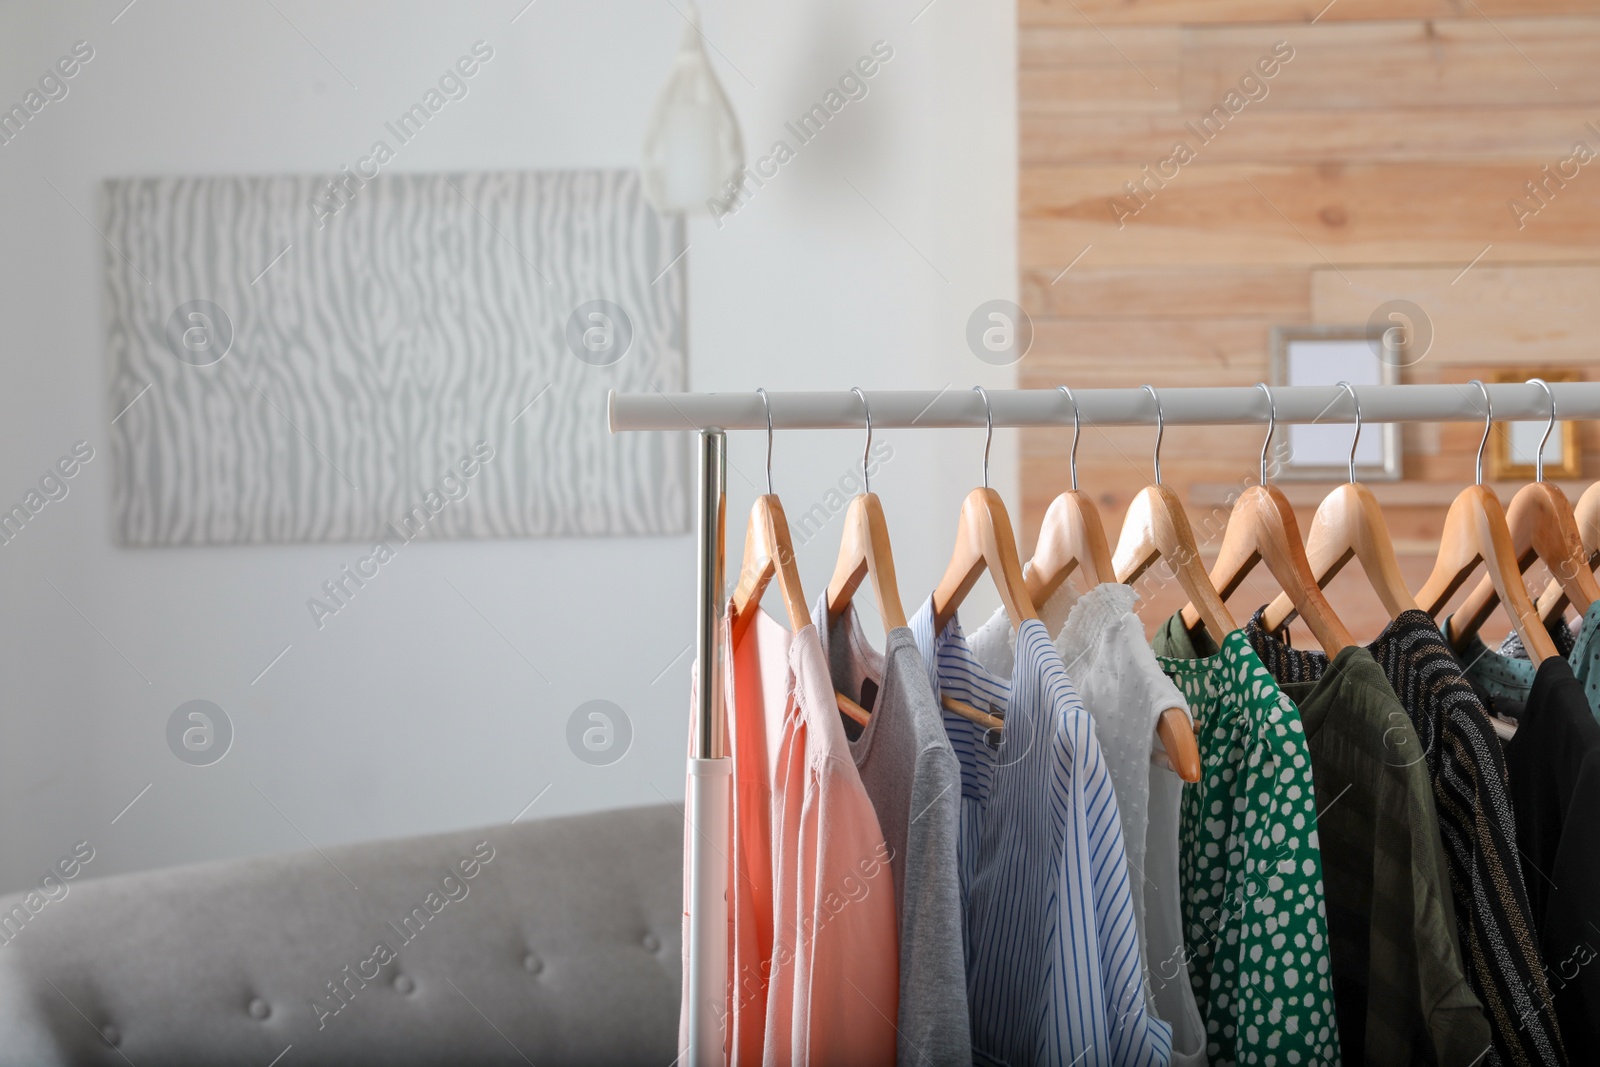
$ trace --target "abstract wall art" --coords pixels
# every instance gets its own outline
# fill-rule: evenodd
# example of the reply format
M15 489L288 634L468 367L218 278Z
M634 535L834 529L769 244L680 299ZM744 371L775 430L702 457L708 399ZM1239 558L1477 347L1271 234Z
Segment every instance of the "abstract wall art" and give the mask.
M685 384L685 238L681 220L660 217L647 205L632 171L587 171L361 175L346 167L334 179L296 176L131 178L107 181L103 189L114 526L120 543L137 546L368 540L401 532L426 538L503 538L676 534L688 529L688 452L684 434L607 434L606 391L679 391Z

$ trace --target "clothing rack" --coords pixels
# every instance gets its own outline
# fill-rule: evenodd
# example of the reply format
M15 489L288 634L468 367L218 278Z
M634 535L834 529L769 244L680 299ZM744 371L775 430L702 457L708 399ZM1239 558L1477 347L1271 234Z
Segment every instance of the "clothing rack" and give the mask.
M698 589L696 655L698 685L690 743L686 805L689 901L685 983L690 1006L686 1065L721 1064L720 1010L726 979L728 858L711 842L725 840L730 809L731 762L726 753L720 640L725 598L726 431L760 429L773 429L863 429L868 408L873 429L933 429L1072 425L1075 409L1084 426L1157 425L1157 400L1143 388L1074 390L1071 400L1060 390L994 390L985 397L954 385L938 391L877 391L860 397L849 391L767 393L767 405L756 393L609 394L608 415L611 432L692 430L699 434L697 530ZM1349 393L1339 386L1283 386L1268 394L1255 387L1178 388L1158 391L1162 425L1266 424L1355 423L1358 415ZM1364 386L1359 389L1360 423L1480 422L1488 413L1477 385L1463 384ZM1600 382L1560 382L1549 384L1505 383L1486 386L1495 421L1544 421L1554 413L1556 419L1600 419Z

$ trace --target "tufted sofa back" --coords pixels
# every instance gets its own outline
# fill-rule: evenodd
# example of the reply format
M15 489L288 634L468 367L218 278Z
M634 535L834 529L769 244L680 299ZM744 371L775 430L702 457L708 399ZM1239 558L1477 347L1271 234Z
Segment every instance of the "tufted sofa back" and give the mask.
M0 899L0 1067L99 1064L307 1067L311 1065L669 1064L675 1056L680 979L682 817L664 805L73 882L66 895L30 912L22 894Z

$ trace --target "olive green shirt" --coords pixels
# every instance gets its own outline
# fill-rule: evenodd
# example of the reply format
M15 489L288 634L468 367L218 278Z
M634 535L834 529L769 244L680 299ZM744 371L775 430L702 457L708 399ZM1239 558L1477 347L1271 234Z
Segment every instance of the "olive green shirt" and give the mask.
M1244 629L1252 646L1287 696L1297 704L1308 740L1317 797L1335 999L1342 1048L1352 1061L1382 1065L1477 1063L1491 1047L1491 1031L1482 1007L1467 981L1459 944L1447 860L1436 813L1426 754L1409 717L1371 651L1355 645L1341 650L1331 660L1322 653L1297 650L1260 627L1259 612Z

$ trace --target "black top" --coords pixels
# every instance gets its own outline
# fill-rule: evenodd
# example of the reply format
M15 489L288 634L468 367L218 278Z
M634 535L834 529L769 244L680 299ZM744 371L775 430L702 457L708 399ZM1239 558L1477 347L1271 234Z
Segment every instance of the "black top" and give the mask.
M1505 747L1520 846L1525 862L1527 890L1562 1033L1572 1063L1600 1064L1600 927L1600 727L1568 662L1556 656L1541 663L1515 735Z

